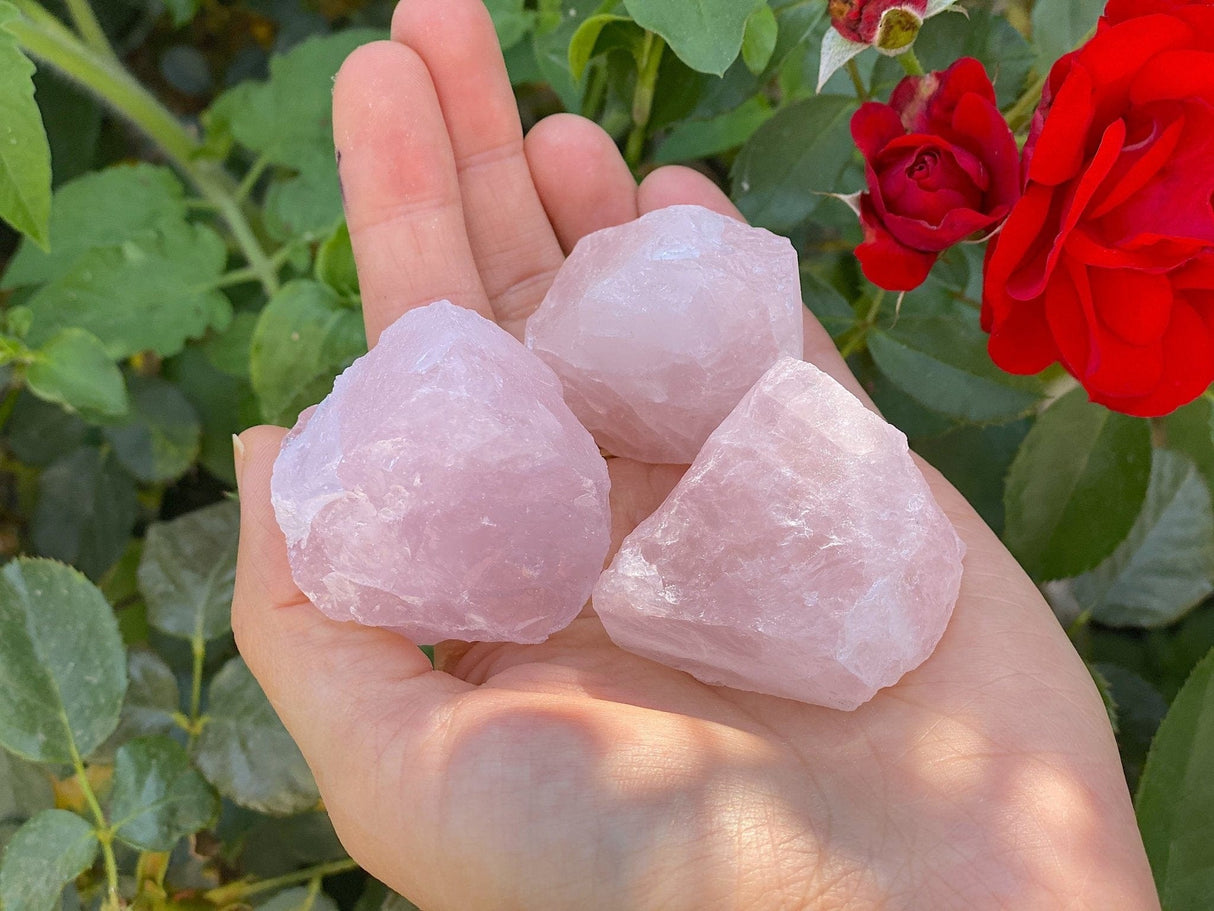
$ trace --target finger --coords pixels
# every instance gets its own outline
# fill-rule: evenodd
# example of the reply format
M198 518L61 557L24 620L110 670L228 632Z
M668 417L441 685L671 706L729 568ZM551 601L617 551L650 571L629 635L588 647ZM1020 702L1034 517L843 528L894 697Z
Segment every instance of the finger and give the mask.
M392 26L392 38L415 50L429 70L448 131L465 210L466 232L491 306L503 328L520 336L527 316L537 307L564 258L534 187L524 153L523 135L516 105L492 21L482 0L404 0L397 7Z
M638 206L641 214L671 205L694 203L731 217L745 221L744 217L717 185L706 176L690 168L678 166L667 166L651 172L641 184L638 191ZM871 410L878 411L871 399L848 367L829 335L806 307L803 312L804 359L829 375L846 388Z
M638 215L636 182L610 136L593 121L571 114L557 114L544 119L534 127L526 137L525 150L535 187L563 251L567 254L582 237L595 231L633 221Z
M269 494L271 471L285 431L279 428L256 427L241 435L245 457L237 472L241 499L241 530L232 620L240 652L305 756L347 849L365 863L376 864L383 847L372 829L382 809L376 807L375 789L367 784L385 747L381 739L389 733L405 742L424 742L452 698L471 689L470 685L431 670L427 657L408 640L389 631L330 621L312 605L292 582L285 541L274 517Z
M338 73L334 91L334 135L347 218L360 281L368 340L373 345L382 330L410 309L444 298L492 318L492 311L480 281L466 233L454 159L441 112L426 66L412 50L391 42L376 42L353 51Z

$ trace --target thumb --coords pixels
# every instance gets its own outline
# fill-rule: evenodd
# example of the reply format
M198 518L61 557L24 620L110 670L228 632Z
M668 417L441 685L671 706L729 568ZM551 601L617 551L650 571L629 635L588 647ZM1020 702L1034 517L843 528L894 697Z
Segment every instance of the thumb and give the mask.
M384 817L400 810L399 778L378 773L388 743L396 755L393 772L408 780L408 766L423 760L417 753L451 699L473 687L432 669L429 660L413 643L393 632L328 619L308 601L292 580L284 537L276 522L270 500L270 478L285 430L265 425L247 430L235 441L241 524L232 621L239 650L308 762L342 843L355 859L373 874L391 883L393 861L398 867L400 844L385 844L384 831L400 830Z

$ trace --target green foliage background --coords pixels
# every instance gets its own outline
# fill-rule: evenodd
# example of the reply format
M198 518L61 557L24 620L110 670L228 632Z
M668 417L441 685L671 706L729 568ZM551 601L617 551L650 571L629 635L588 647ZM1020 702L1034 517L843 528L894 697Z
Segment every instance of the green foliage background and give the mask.
M233 647L228 620L237 536L230 434L260 421L289 425L364 348L357 277L341 212L330 134L331 77L352 47L384 34L392 9L379 0L116 0L112 2L0 0L0 215L15 231L0 234L0 556L0 897L4 911L137 903L156 908L409 908L355 868L335 839L307 768ZM847 126L861 99L846 71L815 93L826 0L488 0L526 125L562 108L594 118L616 137L638 176L663 163L690 163L719 181L753 222L790 235L801 256L804 296L887 416L963 491L1046 591L1106 698L1165 908L1200 909L1214 891L1214 684L1214 511L1214 402L1209 397L1149 423L1093 406L1058 373L1012 378L990 364L978 320L982 249L959 246L901 303L863 282L850 251L861 238L854 214L828 194L859 191L865 178ZM1010 122L1023 128L1049 63L1084 38L1101 10L1092 0L1021 0L993 7L978 0L926 22L915 51L929 70L970 54L987 64ZM864 93L883 99L904 73L895 61L866 53L855 73Z

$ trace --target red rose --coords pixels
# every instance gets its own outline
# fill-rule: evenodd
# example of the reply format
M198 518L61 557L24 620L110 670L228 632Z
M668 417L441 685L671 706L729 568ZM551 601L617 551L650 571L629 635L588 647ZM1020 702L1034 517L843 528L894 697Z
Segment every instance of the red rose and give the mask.
M1176 0L1111 0L1093 40L1060 60L1052 70L1024 153L1025 192L988 252L982 317L992 359L1008 372L1032 374L1058 361L1083 384L1093 400L1123 413L1146 416L1162 415L1199 396L1214 378L1214 5Z
M833 27L842 35L851 41L868 44L877 43L882 18L889 10L897 8L909 11L920 23L925 17L929 0L829 0L829 10Z
M991 231L1007 214L1019 195L1019 155L1012 133L997 108L994 90L981 63L972 58L961 58L946 71L905 78L895 89L888 104L871 102L862 106L851 119L851 132L866 161L868 191L860 196L860 214L866 241L855 250L865 274L873 283L890 290L911 290L923 282L941 251L978 232Z

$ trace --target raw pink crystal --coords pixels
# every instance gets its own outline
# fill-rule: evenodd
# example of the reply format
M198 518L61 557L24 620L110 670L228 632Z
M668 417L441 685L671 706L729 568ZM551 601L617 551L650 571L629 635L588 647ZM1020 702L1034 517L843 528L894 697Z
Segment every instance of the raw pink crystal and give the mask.
M693 674L700 680L841 709L854 709L926 659L942 635L958 594L964 548L909 455L904 435L865 408L839 384L809 364L785 358L770 369L706 443L693 465L659 510L632 532L594 590L593 605L613 640L625 648Z
M690 464L706 439L765 370L781 356L803 356L802 310L797 255L787 239L697 206L675 206L651 212L637 220L588 235L579 242L556 277L542 304L527 322L526 343L560 375L569 406L604 449L613 454L652 463Z
M594 441L564 404L556 375L512 337L474 312L442 301L409 312L385 331L375 347L338 377L330 396L305 413L285 439L272 476L272 498L277 520L286 537L293 576L301 589L328 617L395 629L422 644L448 639L538 642L567 625L584 607L609 546L608 473Z

